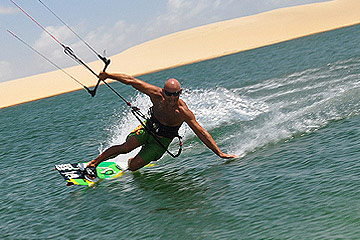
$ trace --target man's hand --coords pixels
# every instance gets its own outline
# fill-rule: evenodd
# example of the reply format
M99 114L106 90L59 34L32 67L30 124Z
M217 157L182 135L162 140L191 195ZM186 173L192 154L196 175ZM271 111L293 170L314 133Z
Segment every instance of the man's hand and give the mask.
M100 72L99 76L99 80L104 80L108 78L110 76L105 72Z
M239 156L238 155L230 154L222 153L218 155L220 156L219 157L227 159L234 158L239 158Z

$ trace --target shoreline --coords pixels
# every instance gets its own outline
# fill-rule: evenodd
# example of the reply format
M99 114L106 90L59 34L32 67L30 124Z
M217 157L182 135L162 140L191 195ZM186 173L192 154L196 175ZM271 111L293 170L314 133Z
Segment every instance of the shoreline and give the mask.
M108 67L108 72L124 72L134 76L138 76L216 58L283 42L311 35L360 24L360 0L335 0L333 1L310 4L278 9L250 16L223 21L178 32L149 41L128 49L110 58L112 62ZM0 109L46 98L82 89L83 88L59 70L54 71L0 83ZM97 80L80 66L63 69L80 80L87 86L94 86ZM102 69L102 62L96 61L89 64L93 69Z

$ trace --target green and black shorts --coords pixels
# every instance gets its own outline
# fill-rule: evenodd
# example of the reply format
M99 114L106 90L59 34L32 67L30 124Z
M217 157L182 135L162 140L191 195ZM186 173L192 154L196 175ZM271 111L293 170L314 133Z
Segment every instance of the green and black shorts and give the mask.
M129 134L127 138L131 137L129 136L134 136L139 142L142 147L139 153L139 154L146 164L150 163L151 161L155 161L161 158L162 156L166 151L155 139L152 135L145 130L143 125L141 124L136 128ZM168 147L172 141L172 139L164 137L158 137L158 139L164 146L164 147L168 148ZM146 126L146 120L143 124Z

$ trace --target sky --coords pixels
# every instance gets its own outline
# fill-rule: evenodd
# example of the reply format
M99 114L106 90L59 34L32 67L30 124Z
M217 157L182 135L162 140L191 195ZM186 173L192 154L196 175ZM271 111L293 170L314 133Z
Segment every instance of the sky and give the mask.
M212 23L256 14L280 8L312 3L323 2L328 0L180 0L75 0L40 0L45 4L90 45L98 52L103 54L105 49L106 56L110 57L138 44L166 35L183 30ZM62 47L24 14L9 0L0 0L0 44L2 48L0 52L0 82L2 82L55 70L57 69L7 32L8 29L62 68L77 65L69 57L64 54ZM86 62L97 60L96 55L92 52L52 14L37 0L13 0L26 11L62 43L72 48L77 55Z

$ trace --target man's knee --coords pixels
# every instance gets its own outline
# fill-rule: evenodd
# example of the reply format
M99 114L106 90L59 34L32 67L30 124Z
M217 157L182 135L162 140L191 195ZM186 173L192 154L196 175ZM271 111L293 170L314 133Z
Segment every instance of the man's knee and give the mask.
M131 158L128 160L128 169L132 171L135 171L145 166L147 164L144 161L140 156L140 155L135 156L137 157Z

